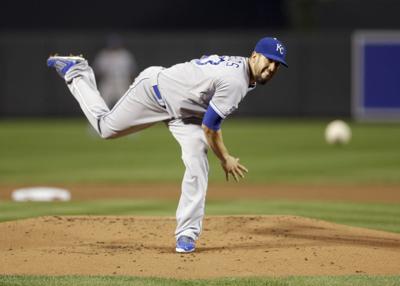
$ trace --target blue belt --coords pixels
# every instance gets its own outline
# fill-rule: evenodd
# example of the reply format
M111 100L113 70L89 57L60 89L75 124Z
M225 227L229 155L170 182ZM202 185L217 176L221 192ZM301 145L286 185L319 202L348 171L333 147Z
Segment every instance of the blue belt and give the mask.
M155 93L155 97L160 106L164 107L165 108L166 106L164 101L158 88L158 85L154 85L152 86Z

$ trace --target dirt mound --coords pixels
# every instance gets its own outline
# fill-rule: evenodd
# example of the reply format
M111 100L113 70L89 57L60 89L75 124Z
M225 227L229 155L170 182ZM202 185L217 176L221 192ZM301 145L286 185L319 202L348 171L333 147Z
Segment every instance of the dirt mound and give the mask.
M175 219L162 217L129 217L93 216L59 217L55 216L0 223L0 274L69 275L124 275L187 278L200 278L256 276L316 275L377 274L400 274L400 234L350 227L307 218L291 216L225 216L207 217L204 222L204 231L197 245L196 254L175 254L174 249L174 237Z

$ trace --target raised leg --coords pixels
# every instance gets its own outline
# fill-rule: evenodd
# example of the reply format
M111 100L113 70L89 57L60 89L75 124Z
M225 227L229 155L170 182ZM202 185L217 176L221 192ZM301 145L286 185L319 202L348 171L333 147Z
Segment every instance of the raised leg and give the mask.
M92 127L94 128L101 137L106 139L118 137L141 130L150 126L157 122L169 119L170 117L166 110L159 105L154 97L149 78L156 70L153 68L149 68L143 71L135 80L121 99L117 102L112 110L110 110L101 96L97 88L95 77L92 69L84 58L74 57L53 57L48 60L49 66L53 66L65 80L71 92L77 101ZM69 63L74 60L73 64Z

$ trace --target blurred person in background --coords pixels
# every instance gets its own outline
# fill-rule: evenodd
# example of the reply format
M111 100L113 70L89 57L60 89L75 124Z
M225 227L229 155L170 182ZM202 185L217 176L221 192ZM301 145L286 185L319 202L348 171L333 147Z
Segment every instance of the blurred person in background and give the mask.
M133 79L137 75L138 67L134 55L124 47L123 39L117 35L110 35L107 39L106 47L99 52L94 59L93 66L98 81L99 89L101 95L109 108L112 108L115 104L127 90Z

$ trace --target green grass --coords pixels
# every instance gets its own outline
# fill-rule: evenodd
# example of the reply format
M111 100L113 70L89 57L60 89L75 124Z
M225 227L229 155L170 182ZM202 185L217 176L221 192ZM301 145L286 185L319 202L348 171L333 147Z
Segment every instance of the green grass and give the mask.
M382 230L400 233L400 204L350 203L328 202L301 202L279 201L252 201L241 200L239 201L208 201L206 208L207 215L242 215L246 214L261 215L295 215L320 219L337 223ZM56 203L28 203L0 202L0 221L19 219L31 217L50 215L129 215L174 216L177 202L165 201L131 200L106 200L102 201L72 202L64 203L60 202Z
M136 134L114 140L102 140L92 133L84 120L61 119L35 120L0 120L0 183L7 184L19 183L39 184L80 182L93 183L106 182L111 183L180 181L183 173L179 147L163 123ZM314 184L400 184L400 139L399 124L351 124L354 138L349 146L339 147L328 146L324 141L323 132L328 120L267 120L231 119L224 123L223 128L225 142L232 154L239 157L250 170L246 180L255 183ZM210 182L224 181L224 175L215 157L210 152L211 170Z
M166 286L176 285L183 286L187 286L191 285L198 286L226 286L230 285L251 286L261 285L266 286L366 286L392 286L399 285L400 281L400 276L375 276L356 275L352 276L332 276L310 277L303 277L267 278L230 278L210 280L182 280L155 278L142 278L122 276L65 276L57 277L35 276L0 276L0 285L28 286L37 286L41 285L52 286L90 286L94 285L99 286L107 285L120 286L157 286L161 285Z

